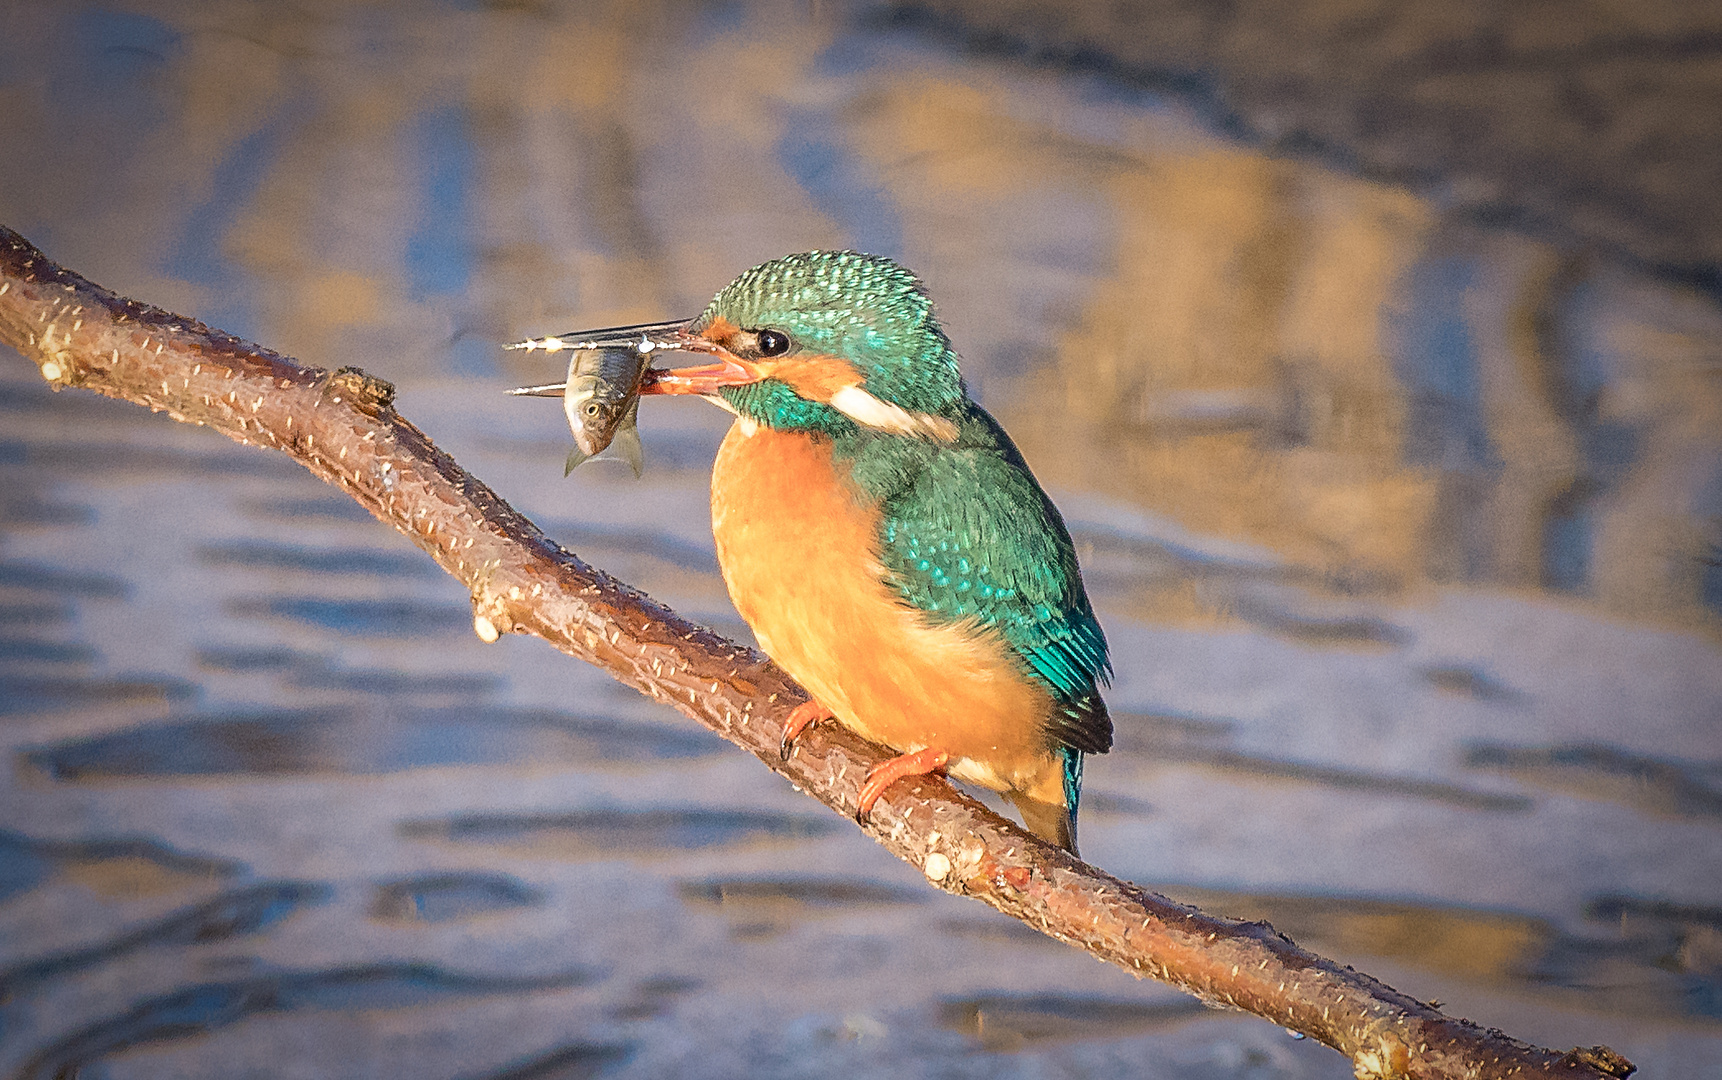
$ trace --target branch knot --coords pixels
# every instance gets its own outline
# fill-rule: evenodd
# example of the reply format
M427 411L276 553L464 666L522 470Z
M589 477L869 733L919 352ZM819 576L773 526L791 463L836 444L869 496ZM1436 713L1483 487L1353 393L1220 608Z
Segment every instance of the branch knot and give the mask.
M369 374L357 367L341 367L327 377L324 384L323 394L336 404L346 400L363 413L374 417L383 410L392 407L396 392L393 384Z

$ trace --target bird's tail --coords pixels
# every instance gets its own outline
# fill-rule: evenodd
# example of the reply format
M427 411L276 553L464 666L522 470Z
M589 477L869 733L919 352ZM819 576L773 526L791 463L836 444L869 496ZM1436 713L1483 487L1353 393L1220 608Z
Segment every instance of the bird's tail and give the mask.
M1058 843L1074 857L1080 858L1077 848L1077 820L1083 771L1083 752L1069 747L1060 747L1059 752L1062 758L1062 771L1065 800L1065 831Z
M1062 767L1063 804L1033 799L1024 793L1012 792L1007 794L1022 816L1025 827L1035 835L1066 850L1074 857L1080 858L1077 845L1077 814L1083 770L1083 752L1066 747L1059 747Z

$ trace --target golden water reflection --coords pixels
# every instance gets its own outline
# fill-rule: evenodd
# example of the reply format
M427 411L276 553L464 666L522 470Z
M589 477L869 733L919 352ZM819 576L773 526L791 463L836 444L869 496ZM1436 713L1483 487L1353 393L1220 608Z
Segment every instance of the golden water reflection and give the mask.
M977 384L1052 483L1127 497L1192 529L1258 542L1347 586L1479 581L1575 592L1619 613L1714 626L1722 600L1722 316L1710 299L1524 237L1447 222L1429 199L1310 163L1268 157L1207 132L1172 107L998 64L955 61L886 34L859 34L843 12L693 6L434 8L368 23L328 8L290 17L239 4L200 7L22 18L9 110L15 131L47 132L93 110L39 71L58 34L85 36L84 64L124 93L125 108L51 151L81 181L48 187L11 167L7 211L15 225L55 220L61 256L137 293L208 317L325 365L360 358L397 376L450 362L468 373L494 369L491 342L546 327L682 314L750 262L801 247L856 245L899 256L929 279ZM127 159L127 183L104 191L94 153L103 146ZM1175 615L1190 597L1171 593L1147 604Z

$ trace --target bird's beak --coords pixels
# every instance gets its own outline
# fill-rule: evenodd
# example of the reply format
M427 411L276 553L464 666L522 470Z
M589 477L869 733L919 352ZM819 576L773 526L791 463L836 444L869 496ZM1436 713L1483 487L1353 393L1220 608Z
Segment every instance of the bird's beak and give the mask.
M713 395L724 387L754 383L768 376L756 363L737 356L718 343L694 333L686 325L655 344L658 349L704 354L715 357L714 363L669 369L648 368L640 391L642 395Z
M721 347L703 339L695 338L681 347L684 351L705 353L719 357L716 363L671 369L648 369L641 390L641 394L678 395L712 395L724 387L749 384L765 378L766 374L758 365L734 355Z
M655 349L680 347L674 343L678 337L684 337L689 320L662 321L566 333L541 339L529 339L504 346L508 350L554 352L603 348L634 347L649 353Z
M506 346L512 350L538 350L552 352L601 348L632 347L646 353L678 351L702 353L719 357L718 363L673 369L646 368L640 394L711 395L722 387L752 383L767 376L757 365L735 356L715 343L690 332L690 319L571 332L542 339L531 339ZM563 397L566 382L514 388L508 393L518 396Z
M661 322L636 324L566 333L541 339L529 339L504 346L509 350L555 352L630 347L649 353L659 350L684 348L680 341L687 336L684 332L689 320L676 320ZM514 388L507 392L515 396L564 397L566 392L566 379L562 382Z
M509 395L520 396L559 397L565 396L566 386L565 382L514 388L508 391Z

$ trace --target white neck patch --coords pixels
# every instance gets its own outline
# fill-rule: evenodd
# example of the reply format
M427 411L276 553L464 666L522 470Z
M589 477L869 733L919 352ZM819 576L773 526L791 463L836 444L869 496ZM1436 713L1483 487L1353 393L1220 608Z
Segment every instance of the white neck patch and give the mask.
M858 386L845 386L836 391L828 401L831 406L864 426L900 434L934 439L940 441L954 441L957 435L956 425L948 419L923 413L912 413L876 397Z

